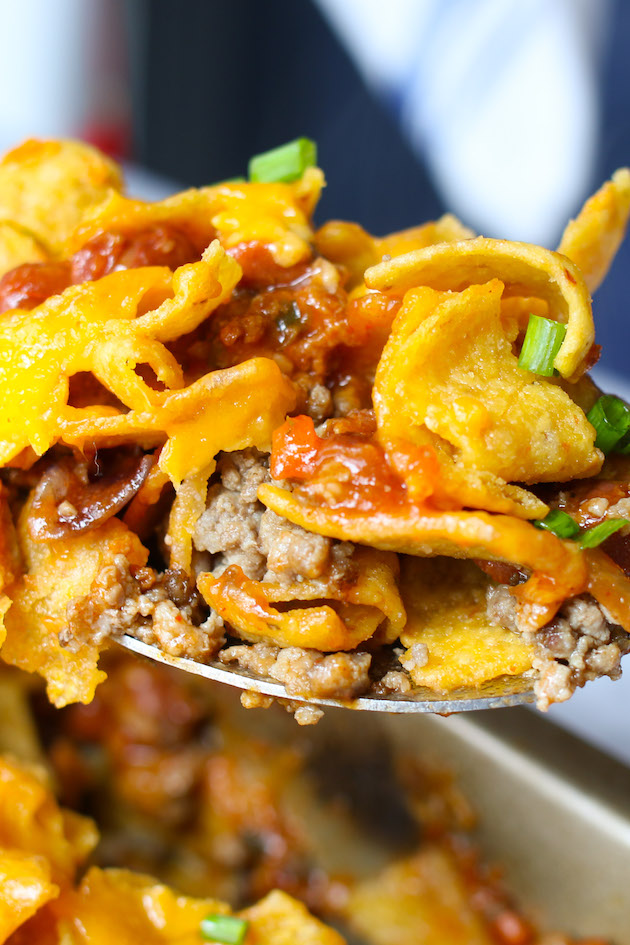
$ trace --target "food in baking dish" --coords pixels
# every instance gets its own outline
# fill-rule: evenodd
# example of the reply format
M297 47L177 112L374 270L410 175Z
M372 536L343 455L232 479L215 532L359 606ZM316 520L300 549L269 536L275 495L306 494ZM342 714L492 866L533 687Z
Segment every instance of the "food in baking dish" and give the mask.
M481 862L471 830L476 819L459 785L438 765L395 752L386 738L374 735L359 741L332 725L317 739L306 738L279 713L245 714L227 687L211 687L190 676L124 655L107 664L111 675L90 704L53 710L27 676L0 671L0 942L16 945L196 945L206 942L251 945L456 945L569 945L573 938L541 934L505 890L497 871Z
M171 655L231 663L283 682L291 697L351 699L370 690L405 694L417 685L444 694L506 676L530 675L542 709L600 674L616 677L630 637L630 407L597 389L587 372L597 358L590 297L605 275L624 232L630 206L630 171L617 171L568 226L557 250L476 236L452 216L379 239L353 223L330 221L315 229L311 218L324 182L311 142L302 139L252 160L249 179L184 191L152 204L123 196L120 172L107 158L79 143L27 141L0 163L0 516L0 576L5 662L43 674L53 703L88 702L105 674L97 666L100 649L121 634L131 634Z

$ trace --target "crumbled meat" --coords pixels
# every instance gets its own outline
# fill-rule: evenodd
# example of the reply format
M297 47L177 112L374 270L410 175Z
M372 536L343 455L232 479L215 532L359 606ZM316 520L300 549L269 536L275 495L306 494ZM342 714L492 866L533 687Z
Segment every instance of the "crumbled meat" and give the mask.
M607 642L610 638L610 629L598 604L593 600L581 597L577 597L567 601L562 607L561 612L571 628L577 632L582 633L602 642Z
M621 674L620 657L630 646L630 637L607 619L606 613L595 600L585 595L566 601L552 622L535 633L522 630L519 625L516 599L505 585L491 585L487 591L487 613L490 621L515 632L522 632L525 639L536 647L533 667L537 674L534 684L538 708L546 710L551 703L566 701L576 689L591 680L604 675L616 680Z
M294 713L295 720L300 726L317 724L323 716L324 714L322 710L312 705L302 705L297 707Z
M332 395L329 389L320 383L315 383L308 392L306 405L307 413L318 423L331 416L334 408Z
M290 580L299 576L310 578L319 578L326 572L330 557L331 539L309 532L269 510L265 510L260 520L260 549L266 557L268 570L272 572L284 572Z
M211 570L214 576L219 576L231 565L238 565L249 579L286 583L304 580L322 580L322 597L326 596L331 584L337 584L348 577L354 548L350 543L334 542L329 538L308 531L267 510L257 499L258 486L270 478L267 457L254 449L223 454L217 465L221 480L209 489L207 508L198 520L194 536L196 550L214 555Z
M218 464L224 488L228 490L238 492L245 503L256 503L258 487L269 479L268 469L266 457L254 449L224 454Z
M197 625L192 621L199 619L201 606L195 590L186 590L186 577L170 571L159 577L148 568L139 569L136 575L131 573L127 559L119 554L112 565L104 567L94 580L89 594L71 601L67 608L67 626L59 637L62 644L74 651L87 644L101 645L108 638L115 638L127 633L149 644L156 644L164 653L203 661L213 656L224 641L221 618L212 613L204 623Z
M244 708L251 709L263 709L270 708L274 701L273 697L267 696L252 690L245 690L241 692L240 699L241 704Z
M370 684L368 672L371 662L371 655L359 652L323 654L317 651L294 647L280 648L262 642L251 646L237 645L222 650L218 657L223 662L236 662L241 669L266 675L283 683L289 695L307 698L328 698L344 700L354 698L366 690Z
M293 647L280 649L276 663L271 672L272 676L285 684L285 688L290 695L303 696L309 698L326 698L347 699L354 698L367 689L370 683L368 673L371 662L371 655L361 652L322 654L316 651Z
M535 685L537 707L543 710L547 710L551 704L565 701L569 699L575 690L571 669L566 665L544 657L534 658L533 665L538 674Z
M265 558L259 547L259 529L263 508L257 499L257 488L269 477L265 458L257 451L252 449L223 455L218 464L222 482L212 486L209 491L207 507L197 523L194 535L194 542L197 549L221 556L214 564L213 573L218 576L229 566L235 564L241 567L246 576L259 581L265 573Z
M394 670L389 670L382 678L379 682L379 688L385 691L402 693L406 693L410 691L413 686L409 677L406 673Z
M275 664L279 647L273 644L263 643L258 643L251 646L237 645L226 648L219 655L220 661L225 663L236 662L241 670L263 676L271 676L271 670Z
M213 573L218 576L229 566L238 565L249 579L260 580L265 573L265 559L260 550L258 533L262 511L253 503L246 502L242 496L217 484L211 487L208 498L208 504L197 523L194 535L194 543L198 549L221 555L221 560L214 563Z
M516 620L517 600L510 592L508 586L501 584L496 585L492 584L487 587L487 614L490 622L498 625L512 631L517 631Z
M424 667L428 663L429 657L429 653L426 645L422 643L414 643L405 654L400 657L400 661L404 668L410 671L417 668L418 669Z

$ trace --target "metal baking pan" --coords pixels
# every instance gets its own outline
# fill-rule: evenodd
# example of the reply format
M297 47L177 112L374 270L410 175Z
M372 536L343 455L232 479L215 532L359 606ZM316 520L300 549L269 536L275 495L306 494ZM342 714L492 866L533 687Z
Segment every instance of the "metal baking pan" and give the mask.
M499 866L505 885L514 896L519 909L545 931L559 931L576 936L605 938L618 945L630 945L630 769L529 709L516 707L440 717L436 715L389 715L331 709L314 729L300 729L283 713L246 712L245 726L252 730L299 743L302 738L312 747L330 746L340 760L345 747L347 756L339 767L347 768L358 755L357 776L364 777L362 762L386 748L395 754L412 755L431 767L448 771L475 811L478 821L474 836L485 863ZM376 806L388 803L378 785L374 786Z
M485 860L501 864L507 886L513 891L521 907L544 928L608 937L618 945L630 945L630 769L527 709L513 708L447 717L388 717L377 719L395 749L449 766L479 816L478 838ZM355 726L359 737L366 720L364 715L354 720L344 718L344 726ZM339 713L330 713L329 724L339 725Z

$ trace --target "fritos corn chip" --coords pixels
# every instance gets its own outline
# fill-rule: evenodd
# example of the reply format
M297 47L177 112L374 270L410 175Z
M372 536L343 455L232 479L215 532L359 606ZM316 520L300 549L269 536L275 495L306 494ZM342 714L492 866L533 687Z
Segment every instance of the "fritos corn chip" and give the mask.
M477 236L453 215L378 238L352 222L330 221L315 230L311 218L325 178L306 161L297 171L191 189L154 203L123 196L119 168L90 148L76 143L30 141L0 163L0 434L0 607L5 661L43 674L55 704L89 700L103 675L97 659L102 647L126 634L191 660L225 660L284 681L289 693L328 699L420 686L448 692L526 673L543 708L599 675L617 676L630 629L629 470L618 459L630 439L630 407L600 392L587 372L597 358L590 294L604 277L622 237L630 209L630 171L622 169L590 199L565 232L558 250ZM554 641L553 620L569 627L562 655ZM49 892L43 872L38 880L43 898Z

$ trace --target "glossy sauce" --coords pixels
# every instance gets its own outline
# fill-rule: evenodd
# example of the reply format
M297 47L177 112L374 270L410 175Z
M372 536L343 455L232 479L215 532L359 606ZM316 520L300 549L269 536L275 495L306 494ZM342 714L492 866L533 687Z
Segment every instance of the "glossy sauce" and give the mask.
M306 485L309 498L320 502L330 508L344 508L363 511L399 508L409 501L406 485L388 463L384 450L370 435L355 433L336 433L324 438L319 437L310 418L302 416L289 420L274 433L270 468L273 478L287 478Z
M96 280L111 272L151 265L168 267L173 269L199 258L199 254L188 237L173 227L156 225L131 236L116 232L102 233L92 238L67 261L24 264L5 274L0 280L0 312L18 308L29 310L72 285Z

